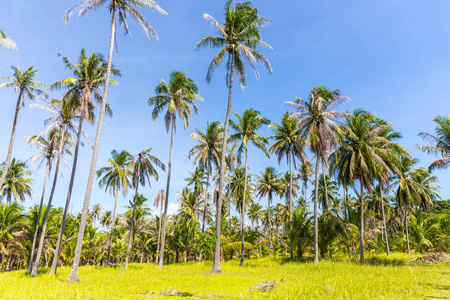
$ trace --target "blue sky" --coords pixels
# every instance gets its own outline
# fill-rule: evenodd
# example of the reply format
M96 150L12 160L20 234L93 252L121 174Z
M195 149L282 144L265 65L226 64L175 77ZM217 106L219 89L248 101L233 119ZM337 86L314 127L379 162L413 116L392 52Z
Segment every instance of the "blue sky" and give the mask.
M447 13L450 9L449 1L410 1L406 0L372 1L252 1L262 15L275 21L263 31L263 40L272 46L273 50L262 50L272 63L274 74L269 76L262 68L260 83L248 72L248 87L244 92L236 86L233 96L233 109L240 113L249 108L257 109L266 117L277 123L288 108L283 102L305 97L314 86L323 85L338 90L352 99L338 109L345 111L361 107L389 120L404 137L401 141L420 161L420 166L427 167L434 158L414 149L414 145L423 142L417 135L421 131L433 132L434 126L430 119L437 114L449 115L450 105L450 20ZM122 29L118 30L118 53L114 53L113 62L122 73L119 86L111 86L108 100L114 111L114 118L105 121L97 167L105 166L111 150L125 149L134 154L150 146L153 153L167 164L170 136L165 131L162 118L153 122L146 100L154 94L154 88L162 77L167 79L171 70L181 70L195 80L205 101L198 104L200 113L192 117L190 125L205 130L207 121L224 121L227 94L224 65L217 69L211 83L207 84L205 79L207 68L218 49L205 49L195 53L194 46L202 36L215 33L202 17L206 12L222 23L223 1L199 0L167 0L158 2L171 16L166 17L144 10L143 14L158 33L160 40L148 40L143 32L134 22L130 20L132 36L125 36ZM0 12L0 26L18 45L19 51L0 49L0 76L11 75L10 64L25 68L32 66L39 71L36 79L48 84L69 76L57 54L61 53L74 62L82 46L90 52L107 53L109 44L110 18L107 6L80 19L74 17L67 25L63 20L64 12L80 1L23 0L3 2ZM185 184L184 179L193 168L191 161L186 161L187 152L194 144L189 137L193 130L186 130L179 122L174 147L170 203L176 202L177 194ZM20 113L17 135L13 156L25 160L37 152L24 141L23 136L37 134L44 129L45 112L27 108L31 102L27 101L26 106ZM0 159L5 159L16 99L15 91L2 88L0 94L2 113L0 120ZM87 147L80 150L80 157L72 200L74 213L80 211L85 192L92 150ZM282 172L287 171L287 164L278 165L276 159L269 160L255 148L250 148L249 166L251 173L258 173L270 164ZM54 204L61 207L65 201L70 172L67 168L63 168L64 177L60 178L56 190ZM109 211L113 206L113 198L95 184L90 204L99 203ZM166 174L161 172L159 181L140 189L152 203L157 190L165 187ZM44 170L38 170L33 188L33 198L24 204L27 208L38 202L42 186ZM437 171L443 198L450 198L450 189L446 185L450 178L448 171ZM120 205L125 205L132 196L118 198ZM95 136L95 127L85 128L91 136ZM263 129L260 134L267 136L271 135L270 129Z

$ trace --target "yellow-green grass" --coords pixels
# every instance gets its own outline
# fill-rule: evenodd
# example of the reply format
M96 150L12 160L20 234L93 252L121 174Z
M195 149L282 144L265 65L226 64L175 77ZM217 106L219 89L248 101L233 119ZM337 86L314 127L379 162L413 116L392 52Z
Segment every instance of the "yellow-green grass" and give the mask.
M128 270L122 271L119 265L106 269L102 267L81 267L79 273L81 284L68 284L66 280L70 271L69 267L59 268L56 276L48 275L48 269L41 269L37 277L32 279L25 271L14 271L0 274L0 299L143 299L168 298L160 294L139 294L151 291L159 292L183 292L193 294L193 298L206 299L223 296L219 299L392 299L450 299L450 263L431 265L421 263L407 263L407 259L418 255L409 256L395 252L388 260L385 255L368 255L367 264L361 265L356 262L343 258L322 261L316 266L309 260L291 262L287 259L270 257L260 259L248 260L242 269L237 261L222 262L222 274L210 274L211 262L205 262L200 265L194 262L166 265L161 271L156 264L131 264ZM277 280L277 287L269 292L248 289L255 284L271 280Z

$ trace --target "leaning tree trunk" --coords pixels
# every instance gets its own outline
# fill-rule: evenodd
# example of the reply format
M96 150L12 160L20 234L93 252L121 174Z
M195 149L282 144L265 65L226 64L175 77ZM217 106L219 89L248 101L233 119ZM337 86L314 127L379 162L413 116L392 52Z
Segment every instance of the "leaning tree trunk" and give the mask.
M293 178L292 163L293 157L292 153L292 149L290 146L289 156L290 154L289 162L290 160L290 174L289 193L289 218L290 238L290 259L293 260L293 249L292 242L293 238L292 221L292 194ZM305 199L305 204L306 202L306 197Z
M203 214L202 235L203 233L204 235L206 224L206 217L208 202L208 192L210 175L211 166L210 161L208 158L207 169L207 182L205 192L205 200ZM200 248L198 263L201 263L202 257L202 253Z
M160 206L161 204L160 208L159 223L158 236L157 253L156 251L155 263L159 262L158 261L160 249L160 245L161 231L161 225L162 219L161 221L162 216L162 212L164 204L161 200Z
M383 223L383 229L385 237L386 247L386 251L388 257L390 254L389 244L387 230L385 214L384 208L383 191L382 183L380 182L379 181L380 198L381 204L381 208Z
M245 211L245 206L247 187L248 167L248 148L246 148L245 151L245 166L244 173L245 171L244 178L244 191L241 206L241 212L240 216L241 220L241 251L240 262L240 266L244 266L244 250L245 236L244 231Z
M83 118L84 117L80 116L79 126L78 128L76 146L75 144L74 156L69 187L65 206L61 224L58 238L56 246L55 253L51 269L50 274L56 274L57 267L59 258L60 249L62 241L62 237L65 229L67 215L70 203L73 186L75 175L78 157L79 146L81 139L82 126L83 122Z
M319 257L318 250L318 195L319 175L319 161L318 154L316 160L315 181L315 186L314 207L314 261L317 265L319 261L318 258Z
M407 207L405 204L404 208L405 212L405 226L407 242L407 253L410 254L410 243L409 239L408 222L408 216Z
M116 185L115 189L114 194L115 203L112 218L111 229L109 242L107 256L106 260L105 267L108 267L110 259L110 255L112 248L113 235L115 226L115 219L117 204L117 200L118 188Z
M13 126L9 145L6 159L4 165L3 171L1 176L0 179L0 187L2 187L8 170L10 165L13 147L15 138L17 122L18 118L19 110L20 110L23 91L23 89L21 89L19 95L16 105L15 113L13 122Z
M234 65L235 53L232 49L231 57L231 61L229 79L229 86L228 101L226 117L224 127L221 157L219 175L219 193L217 202L216 215L216 239L215 244L213 264L212 271L214 273L221 273L221 268L220 264L221 258L221 222L222 204L222 200L224 193L225 160L226 156L228 135L227 137L231 109L232 99L233 79L235 64Z
M32 270L34 255L37 239L39 228L39 223L40 221L43 204L44 199L47 180L48 175L49 177L50 165L50 159L52 158L47 158L46 172L45 173L43 188L41 197L37 219L33 241L28 268L28 272L31 272Z
M171 171L172 158L173 148L174 137L175 119L173 115L172 118L171 139L169 156L168 171L166 190L166 195L165 200L163 227L161 239L160 255L159 264L159 268L163 268L163 264L165 245L165 241L167 225L167 217L168 219L167 212L169 196L170 181Z
M131 244L131 240L133 233L134 222L136 206L137 201L138 197L139 177L140 175L140 155L138 155L138 164L136 180L135 197L133 205L133 209L132 214L130 228L128 240L127 250L127 254L125 264L125 269L129 268L128 267L129 257ZM134 245L134 241L133 239L133 243Z
M363 263L364 261L364 206L363 187L363 182L361 178L360 187L360 206L361 204L360 211L360 249L361 247L360 256L360 262Z
M66 140L65 141L66 124L63 124L61 131L58 153L55 169L55 172L52 187L49 198L46 212L42 228L39 245L34 265L31 274L32 277L36 277L37 273L44 244L45 235L49 216L50 211L54 193L56 186L61 158L63 154L64 145Z
M108 62L105 79L105 84L103 97L96 135L90 169L85 197L83 205L82 215L79 229L75 253L71 272L68 278L68 282L79 282L78 272L81 256L84 233L86 225L90 199L98 155L102 130L106 109L106 105L111 73L112 59L115 38L116 22L116 11L117 7L114 3L112 6L112 17L111 34L108 58Z

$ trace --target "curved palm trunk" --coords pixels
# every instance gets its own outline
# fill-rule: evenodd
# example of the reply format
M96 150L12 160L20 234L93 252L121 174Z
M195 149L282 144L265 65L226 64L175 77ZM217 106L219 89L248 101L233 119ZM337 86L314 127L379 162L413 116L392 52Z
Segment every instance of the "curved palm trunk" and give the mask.
M291 147L289 152L290 158L289 157L290 164L290 174L289 193L289 218L290 238L290 259L293 260L293 249L292 242L293 238L292 223L292 193L293 179L292 162L293 158L292 153L292 149ZM306 197L305 199L305 204L306 202Z
M90 198L92 189L98 154L100 144L100 140L106 109L107 98L110 80L113 50L114 46L116 25L116 11L117 7L113 3L112 10L112 17L111 34L107 69L105 79L105 84L103 97L96 135L88 180L86 192L85 196L77 241L76 249L71 272L68 278L67 282L79 282L78 269L80 262L84 235L89 207Z
M203 213L203 219L202 230L202 234L204 234L206 225L206 216L208 201L208 193L209 183L211 168L209 158L208 160L207 181L205 192L205 201ZM198 261L198 263L201 263L202 257L202 253L200 249L200 251Z
M23 92L23 89L21 89L18 98L16 105L15 113L13 123L12 131L9 145L6 159L4 165L3 171L1 176L0 179L0 188L2 187L8 170L10 165L12 153L15 137L17 124L18 116L21 104L21 100Z
M172 116L171 140L169 156L168 171L166 190L166 194L163 221L163 227L161 239L160 257L159 264L159 268L163 268L163 264L165 245L165 240L167 225L167 211L169 196L170 181L171 171L172 158L173 148L174 136L175 120Z
M49 177L50 165L50 158L47 158L46 172L45 173L43 188L40 202L38 215L35 230L32 247L28 266L28 272L31 272L32 270L34 255L37 239L39 228L39 223L40 221L43 204L44 199L47 180L48 175Z
M221 242L220 238L221 234L221 226L222 200L224 193L225 160L227 149L228 132L229 120L231 111L234 70L235 66L234 62L235 54L233 49L231 56L231 62L229 80L229 86L228 101L226 117L224 127L222 147L219 176L219 193L217 202L216 215L216 239L215 244L213 264L212 271L214 273L221 273L221 268L220 264L221 256Z
M157 251L155 259L155 263L157 263L159 258L160 248L161 229L161 225L162 219L161 221L162 215L163 205L164 205L161 201L160 205L161 204L160 210L159 221L158 237L157 250Z
M244 232L245 212L245 206L247 187L248 167L248 150L246 147L245 152L245 167L244 172L245 170L244 179L244 190L242 202L241 207L240 217L241 219L241 251L240 262L240 266L244 266L244 250L245 236Z
M40 264L40 260L44 244L45 235L49 216L50 211L54 193L56 186L61 158L63 154L63 152L65 141L66 124L63 124L61 132L60 140L59 144L58 155L55 168L55 172L52 187L49 198L46 212L43 224L40 238L39 245L35 261L31 274L32 277L35 277L37 274L38 268Z
M407 207L405 204L405 226L407 242L407 253L410 254L410 243L409 239L408 222L408 214Z
M361 179L360 186L360 205L361 203L360 212L360 220L361 218L360 225L360 249L361 247L360 256L360 262L363 263L364 261L364 206L363 187L363 182Z
M319 161L318 154L316 159L315 180L315 186L314 207L314 261L317 265L319 261L318 256L319 258L318 251L318 195L319 175Z
M135 197L133 205L133 208L131 221L127 248L127 254L125 264L125 269L129 268L128 267L129 258L131 243L131 239L133 234L134 220L135 216L136 204L138 197L139 178L140 174L140 158L138 158L138 164L136 182ZM134 237L133 239L133 245L134 243Z
M381 208L383 223L383 229L385 237L386 249L387 256L391 255L390 254L389 244L387 230L385 214L384 208L383 191L382 183L380 182L379 181L380 198L381 204Z
M112 218L111 228L110 237L109 243L107 256L106 260L105 267L108 267L110 260L110 255L112 247L113 236L115 225L115 218L117 205L117 201L118 187L116 186L114 194L115 202Z
M73 186L75 176L78 157L79 145L81 140L81 136L83 119L84 118L80 117L79 126L77 134L77 139L74 152L74 156L69 187L65 206L61 224L58 238L55 251L55 254L51 269L50 274L56 274L57 267L59 258L61 244L66 222L67 215L70 203Z

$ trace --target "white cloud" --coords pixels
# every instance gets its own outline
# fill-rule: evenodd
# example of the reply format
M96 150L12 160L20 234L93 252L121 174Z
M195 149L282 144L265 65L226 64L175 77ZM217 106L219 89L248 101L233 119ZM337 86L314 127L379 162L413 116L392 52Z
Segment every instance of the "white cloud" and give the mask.
M179 204L177 203L169 203L167 214L169 215L173 215L176 214L179 208Z

